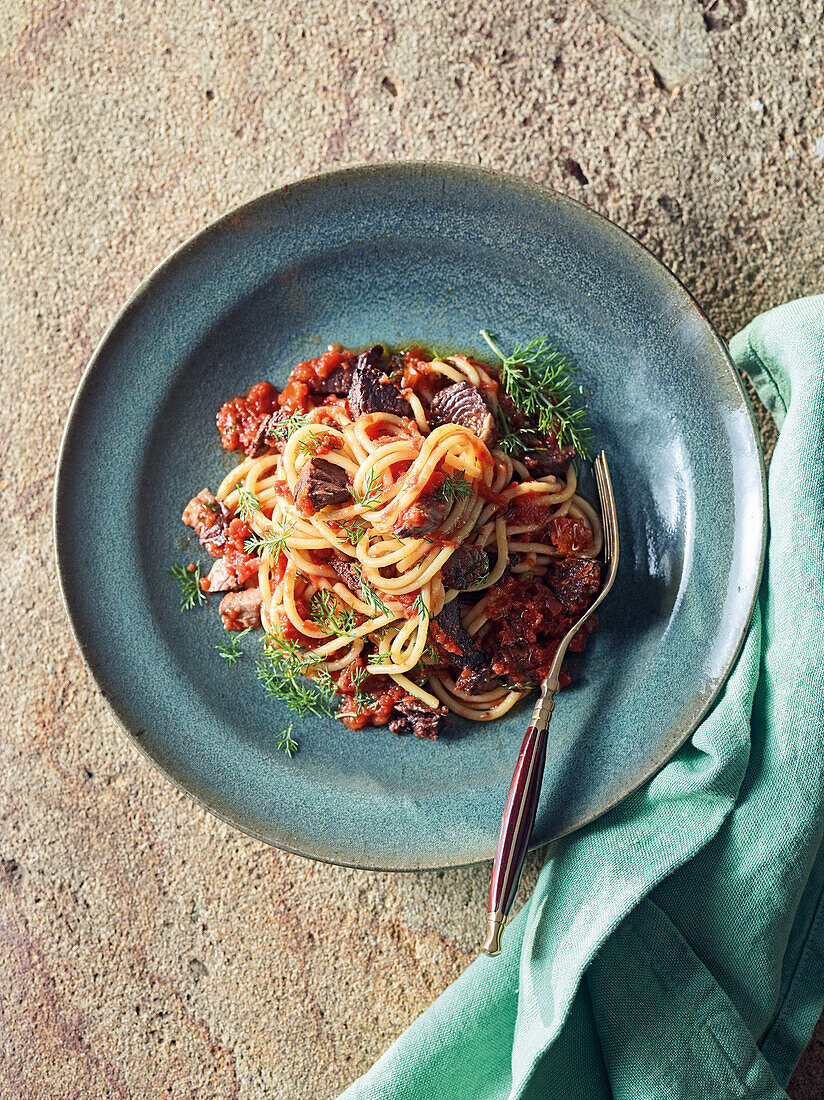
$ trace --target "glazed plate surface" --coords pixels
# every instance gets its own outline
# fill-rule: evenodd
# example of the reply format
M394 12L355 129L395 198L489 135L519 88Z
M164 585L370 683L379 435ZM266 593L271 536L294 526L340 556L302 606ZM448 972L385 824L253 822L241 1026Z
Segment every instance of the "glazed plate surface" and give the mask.
M331 720L296 718L264 695L254 671L257 642L246 636L244 660L230 668L214 650L225 639L215 604L182 614L170 566L208 558L179 518L184 504L206 484L214 490L236 459L221 450L213 418L220 403L265 378L281 385L293 366L337 342L354 349L376 342L469 352L489 361L479 330L496 332L505 345L547 331L577 361L595 439L609 456L620 522L621 568L582 659L577 683L558 696L534 843L546 842L599 816L661 767L703 717L732 666L751 614L764 553L764 480L759 446L747 399L722 342L678 281L633 239L585 207L537 186L472 168L408 163L369 166L326 174L268 194L231 213L184 244L139 287L112 326L90 364L70 413L58 469L55 521L59 576L72 627L89 669L127 733L165 775L214 813L278 847L332 862L372 868L428 869L492 859L504 799L533 702L488 725L451 718L448 733L436 742L394 736L385 728L353 732ZM292 720L300 748L292 760L277 750L274 732Z

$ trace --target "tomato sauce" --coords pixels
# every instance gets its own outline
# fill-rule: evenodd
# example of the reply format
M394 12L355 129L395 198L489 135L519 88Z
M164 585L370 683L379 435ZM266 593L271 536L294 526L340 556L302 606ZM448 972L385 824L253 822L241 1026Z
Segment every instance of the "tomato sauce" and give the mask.
M310 395L313 388L308 383L324 381L337 368L349 365L354 359L353 353L343 349L334 349L323 353L320 357L299 363L294 369L287 384L278 399L279 406L290 414L309 411L310 406Z
M218 412L216 420L223 447L230 451L245 450L251 447L254 438L263 420L277 409L278 394L275 387L267 382L259 382L253 386L245 397L236 397L226 402Z
M593 541L593 535L588 525L582 520L576 517L564 516L553 518L549 526L551 543L565 556L586 554L592 547Z
M481 643L495 674L510 681L522 683L538 683L548 672L560 640L574 624L579 615L568 615L559 600L549 587L540 580L515 576L504 577L487 603L486 611L490 626ZM590 618L575 635L569 647L572 652L581 653L587 636L594 628L595 621ZM570 682L569 674L563 674L561 687Z

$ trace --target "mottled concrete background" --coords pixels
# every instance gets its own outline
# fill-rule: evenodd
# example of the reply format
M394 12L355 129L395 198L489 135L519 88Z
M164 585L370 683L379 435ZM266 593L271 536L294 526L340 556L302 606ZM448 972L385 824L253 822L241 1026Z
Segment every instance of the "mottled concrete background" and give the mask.
M178 242L232 205L274 186L337 163L392 158L451 159L512 170L579 197L635 234L685 280L726 336L769 305L824 288L824 9L821 0L525 0L440 0L165 0L7 0L0 10L0 314L3 591L0 855L0 1094L7 1098L144 1097L327 1098L357 1076L470 961L482 923L488 868L405 876L336 870L272 851L211 818L164 782L123 738L89 682L70 638L55 586L49 516L54 460L69 401L92 350L129 290ZM824 1097L822 1031L793 1080L793 1097Z

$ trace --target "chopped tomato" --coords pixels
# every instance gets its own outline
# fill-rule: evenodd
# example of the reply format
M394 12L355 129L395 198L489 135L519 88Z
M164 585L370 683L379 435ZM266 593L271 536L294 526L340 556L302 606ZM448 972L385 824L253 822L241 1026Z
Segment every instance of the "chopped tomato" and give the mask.
M221 436L221 442L225 449L235 451L249 448L264 418L271 414L277 406L277 389L268 382L260 382L252 386L246 397L236 397L228 401L222 406L217 415L217 426Z
M593 543L593 535L588 525L582 520L575 517L564 516L554 518L550 524L550 537L552 544L564 555L579 555L590 550Z

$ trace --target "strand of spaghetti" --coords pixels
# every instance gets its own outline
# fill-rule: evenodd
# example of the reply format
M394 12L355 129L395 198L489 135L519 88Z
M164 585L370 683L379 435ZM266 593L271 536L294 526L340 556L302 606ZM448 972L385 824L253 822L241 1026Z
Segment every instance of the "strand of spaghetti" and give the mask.
M603 544L603 528L599 515L590 503L577 494L573 499L570 512L575 511L588 522L593 534L593 545L585 556L596 557L601 551Z
M409 694L419 699L429 707L434 708L438 707L439 703L439 699L412 681L402 674L395 674L391 678Z
M509 546L506 525L503 519L498 517L495 522L495 531L497 555L496 564L482 583L477 586L478 590L486 589L497 583L501 578L507 567L509 560Z
M237 494L232 492L239 481L244 480L248 471L254 463L255 459L246 459L232 470L225 476L218 489L216 494L216 498L226 503L231 494L236 498Z
M474 721L490 721L505 714L524 697L522 693L512 691L505 694L501 702L488 709L480 709L467 704L461 700L444 686L437 675L430 675L427 680L434 695L453 712Z

